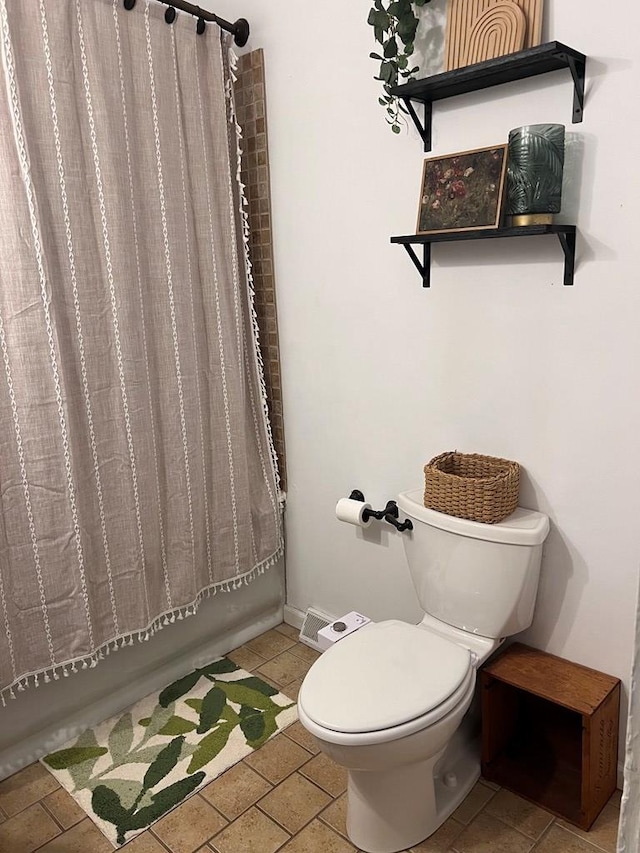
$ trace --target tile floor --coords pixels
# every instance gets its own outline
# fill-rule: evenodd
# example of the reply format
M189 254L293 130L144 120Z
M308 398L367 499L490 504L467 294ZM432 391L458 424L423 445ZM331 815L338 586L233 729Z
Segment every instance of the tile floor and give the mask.
M123 849L128 853L332 853L357 853L345 833L346 779L344 771L318 752L308 733L296 722L137 837ZM609 803L590 832L586 834L503 789L480 780L455 813L431 838L412 849L411 853L605 853L615 852L620 792ZM40 764L34 764L0 783L0 853L112 853L113 848L75 802ZM283 624L229 654L238 665L259 675L295 699L303 677L317 654L297 641L297 631Z

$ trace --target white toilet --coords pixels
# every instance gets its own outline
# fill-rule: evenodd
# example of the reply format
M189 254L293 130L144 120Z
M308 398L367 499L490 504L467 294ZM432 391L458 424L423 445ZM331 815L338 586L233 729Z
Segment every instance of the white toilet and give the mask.
M354 845L367 853L395 853L412 847L431 835L462 801L476 781L480 771L475 715L466 714L474 695L477 669L507 636L523 631L532 623L543 545L549 529L548 517L521 507L501 523L490 525L449 516L424 507L421 489L400 494L397 507L413 521L413 532L402 533L412 579L425 616L418 626L392 620L369 624L335 644L314 663L304 680L298 698L299 719L327 755L348 770L347 832Z

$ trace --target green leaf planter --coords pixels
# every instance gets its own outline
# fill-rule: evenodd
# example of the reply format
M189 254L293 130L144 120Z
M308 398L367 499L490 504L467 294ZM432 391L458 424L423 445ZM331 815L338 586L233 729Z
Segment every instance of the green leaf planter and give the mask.
M565 129L563 125L555 124L540 124L521 127L513 130L509 133L507 183L507 197L506 214L511 215L542 214L547 213L552 214L559 213L561 208L564 155Z

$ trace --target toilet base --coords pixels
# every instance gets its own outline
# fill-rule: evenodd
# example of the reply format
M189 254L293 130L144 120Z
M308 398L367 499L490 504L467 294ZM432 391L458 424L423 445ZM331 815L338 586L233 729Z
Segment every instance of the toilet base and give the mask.
M439 820L438 827L449 817L467 796L480 777L480 756L481 750L479 733L476 732L476 723L472 715L468 714L462 725L448 745L435 771L434 783L437 815Z
M434 833L466 797L480 776L479 746L475 740L469 741L469 732L463 724L443 751L427 760L387 771L349 771L348 780L347 833L354 845L366 853L397 853L420 843Z

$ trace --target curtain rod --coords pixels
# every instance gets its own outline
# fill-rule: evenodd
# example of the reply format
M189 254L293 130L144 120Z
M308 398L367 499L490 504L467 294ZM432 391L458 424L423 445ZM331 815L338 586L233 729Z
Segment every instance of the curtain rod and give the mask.
M241 18L234 23L230 23L215 14L202 9L186 0L158 0L170 7L165 14L165 19L170 25L176 18L176 8L198 18L197 29L198 34L203 34L207 21L214 22L222 29L233 34L235 43L239 47L243 47L248 41L250 30L248 20ZM128 11L134 8L137 0L124 0L124 6Z

